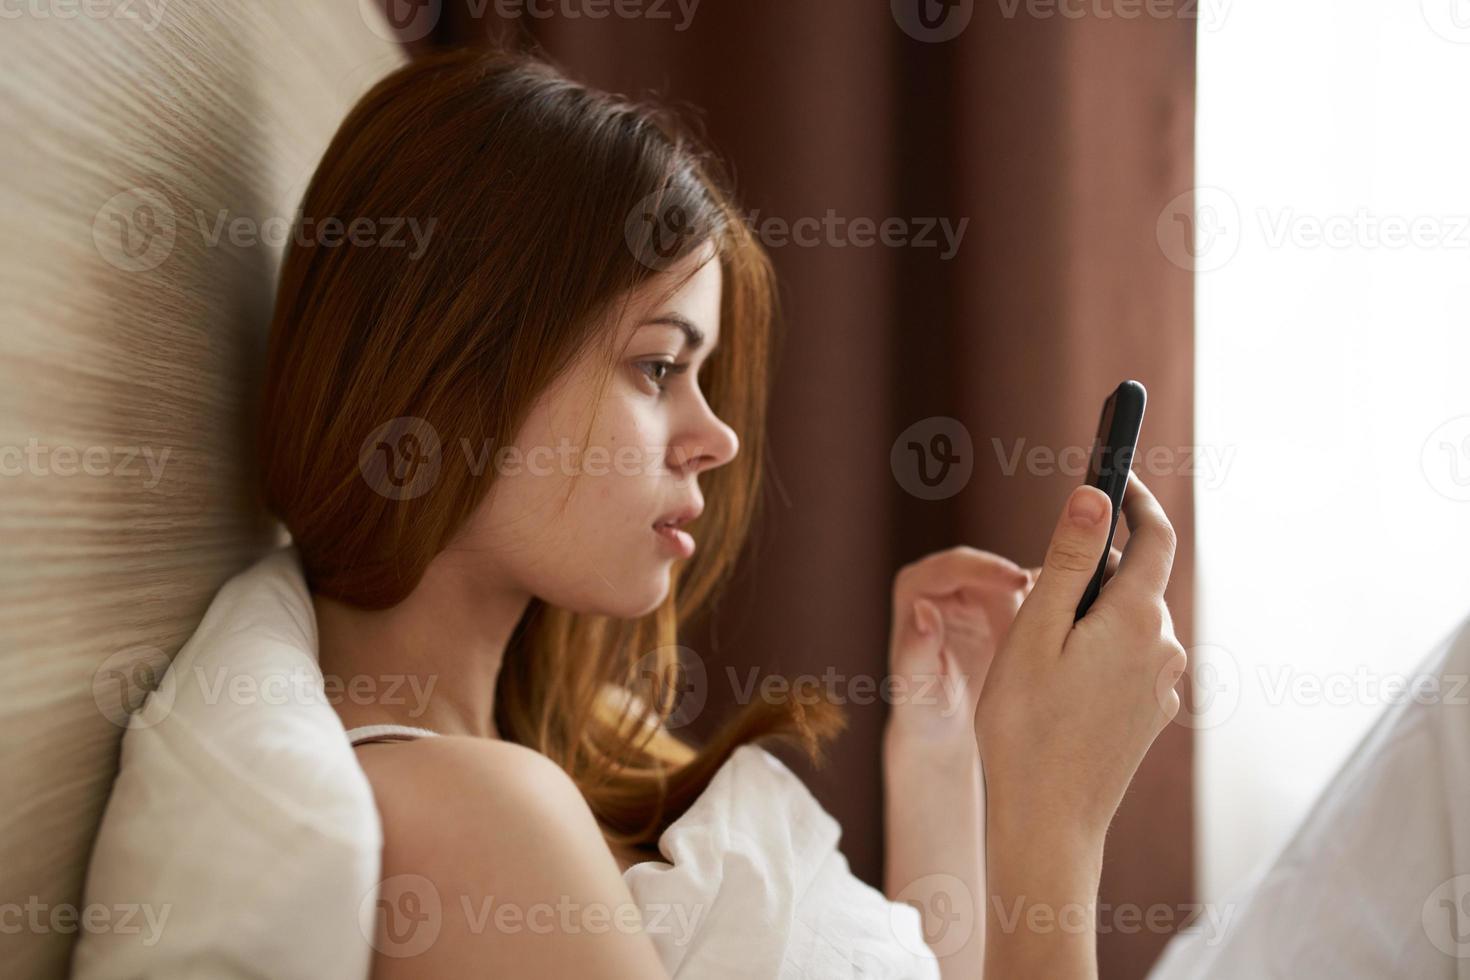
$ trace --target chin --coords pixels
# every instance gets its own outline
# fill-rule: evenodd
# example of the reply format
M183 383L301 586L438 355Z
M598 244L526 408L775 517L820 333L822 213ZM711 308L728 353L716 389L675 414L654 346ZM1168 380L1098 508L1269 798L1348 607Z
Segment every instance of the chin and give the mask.
M574 596L542 595L544 600L575 613L622 619L637 619L652 613L666 600L669 590L669 569L666 565L651 574L635 578L630 576L608 582L599 580L600 587L594 596L583 592Z
M664 602L668 594L668 576L666 572L657 577L656 582L643 586L641 590L627 592L627 601L618 604L625 607L621 611L611 614L627 619L637 619L652 613Z

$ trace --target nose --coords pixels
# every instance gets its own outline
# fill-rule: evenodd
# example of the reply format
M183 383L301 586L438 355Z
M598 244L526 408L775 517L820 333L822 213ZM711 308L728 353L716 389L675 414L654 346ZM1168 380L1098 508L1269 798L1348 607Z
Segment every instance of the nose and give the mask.
M735 431L715 414L701 398L699 417L693 425L670 445L669 467L684 476L691 476L725 465L735 458L739 450L739 439Z

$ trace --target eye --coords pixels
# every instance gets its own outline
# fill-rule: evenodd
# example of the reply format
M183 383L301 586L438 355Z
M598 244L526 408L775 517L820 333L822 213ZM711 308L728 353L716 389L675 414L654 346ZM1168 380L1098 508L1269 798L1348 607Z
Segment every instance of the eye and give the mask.
M677 363L666 360L649 360L639 362L638 366L653 383L660 393L667 390L664 381L669 375L679 375L685 373L690 365L686 363ZM651 367L654 371L650 372Z

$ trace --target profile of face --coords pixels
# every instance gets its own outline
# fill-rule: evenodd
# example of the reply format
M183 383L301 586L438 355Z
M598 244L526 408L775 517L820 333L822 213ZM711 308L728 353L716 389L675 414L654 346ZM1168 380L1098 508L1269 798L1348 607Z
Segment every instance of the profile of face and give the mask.
M537 399L509 451L491 456L498 470L495 483L467 525L457 546L494 561L497 573L518 590L574 612L633 618L652 612L666 598L672 564L698 546L686 533L659 527L668 520L691 520L704 506L698 475L733 460L740 446L735 432L714 414L700 387L700 370L719 341L722 271L709 245L641 285L620 308L613 348L618 353L605 386L606 356L599 344L572 365Z

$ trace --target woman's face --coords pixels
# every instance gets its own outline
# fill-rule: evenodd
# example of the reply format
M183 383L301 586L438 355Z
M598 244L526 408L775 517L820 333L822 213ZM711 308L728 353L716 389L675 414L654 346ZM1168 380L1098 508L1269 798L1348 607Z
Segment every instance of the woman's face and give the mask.
M720 339L721 266L708 246L641 286L622 309L613 348L617 353L605 387L600 388L606 356L595 346L540 397L515 440L513 452L498 459L498 478L470 524L468 547L492 557L507 578L528 593L570 611L633 618L652 612L666 597L672 563L688 552L690 539L656 527L669 517L694 515L704 506L697 475L734 459L739 447L735 432L713 413L700 388L699 371Z

